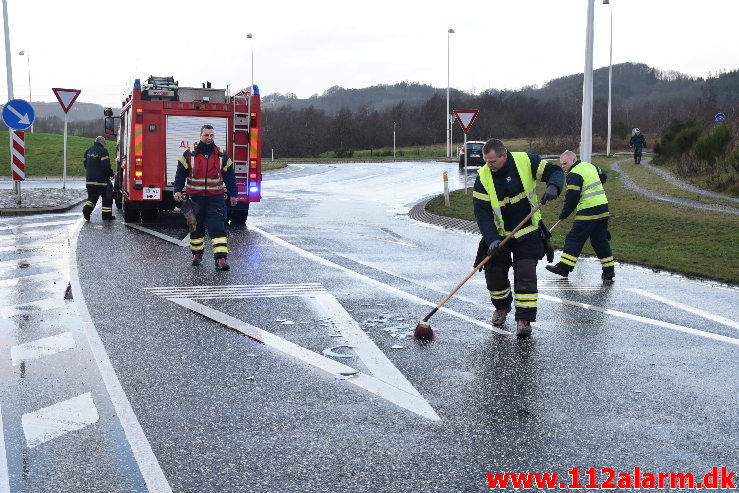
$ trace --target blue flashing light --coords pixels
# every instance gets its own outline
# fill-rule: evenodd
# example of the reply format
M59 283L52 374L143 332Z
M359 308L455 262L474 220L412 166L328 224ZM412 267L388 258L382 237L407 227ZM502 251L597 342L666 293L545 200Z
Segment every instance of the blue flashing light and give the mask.
M140 90L141 88L141 86L140 79L135 79L133 89L136 90Z
M256 95L260 95L259 89L257 85L253 85L253 94Z
M249 192L258 192L258 187L256 186L252 186L249 188Z

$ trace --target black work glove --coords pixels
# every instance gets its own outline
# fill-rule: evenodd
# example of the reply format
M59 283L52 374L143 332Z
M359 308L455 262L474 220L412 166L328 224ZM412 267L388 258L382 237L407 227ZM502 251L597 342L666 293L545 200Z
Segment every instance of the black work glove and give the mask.
M496 239L489 245L488 249L487 254L493 258L501 254L502 250L500 246L502 240L498 239Z
M559 191L557 187L553 184L549 184L546 188L542 196L540 201L543 206L547 201L556 199L559 195Z

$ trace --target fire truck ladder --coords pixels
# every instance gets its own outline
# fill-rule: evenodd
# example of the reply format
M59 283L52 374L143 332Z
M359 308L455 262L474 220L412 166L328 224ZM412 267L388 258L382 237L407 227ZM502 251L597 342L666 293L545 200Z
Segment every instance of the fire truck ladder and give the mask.
M251 96L245 91L241 91L234 96L233 112L234 132L232 143L233 141L232 159L237 173L248 177L249 169L249 157L250 121L250 116L248 112L248 98ZM242 97L246 99L244 104L247 108L247 112L243 112L237 111L237 106L236 99ZM236 141L246 142L248 144L240 144ZM244 138L237 138L241 134Z

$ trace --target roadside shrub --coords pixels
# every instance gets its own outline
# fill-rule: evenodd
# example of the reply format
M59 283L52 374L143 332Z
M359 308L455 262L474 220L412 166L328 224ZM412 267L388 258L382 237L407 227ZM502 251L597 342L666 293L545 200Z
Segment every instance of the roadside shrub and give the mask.
M734 170L738 173L739 173L739 151L733 153L732 154L729 159L729 161Z
M730 130L728 125L721 125L712 132L706 133L697 139L693 147L697 157L702 160L708 162L712 167L715 163L717 158L723 154L731 138Z
M692 148L694 143L702 136L703 129L700 123L694 119L690 119L685 121L677 120L673 120L668 126L664 128L653 148L656 155L655 162L657 164L663 163L671 158L678 158Z

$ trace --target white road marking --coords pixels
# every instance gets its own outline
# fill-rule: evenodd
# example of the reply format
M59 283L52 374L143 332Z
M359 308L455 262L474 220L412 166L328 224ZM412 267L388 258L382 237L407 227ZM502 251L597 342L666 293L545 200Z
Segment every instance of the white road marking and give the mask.
M674 324L662 321L605 308L578 302L563 299L543 294L540 294L540 298L571 305L611 315L673 330L711 339L722 342L739 346L739 339L729 337Z
M424 398L376 345L362 329L356 321L330 293L310 297L334 323L336 328L344 337L348 344L354 348L354 352L363 362L373 376L409 393L415 395L420 399Z
M0 317L9 318L14 316L65 307L65 302L62 295L58 296L53 298L48 298L27 303L5 306L0 309Z
M98 421L99 416L90 392L58 403L22 416L22 424L28 447L32 448L73 431L84 428Z
M331 375L335 375L348 372L352 374L357 373L349 379L337 381L346 382L366 390L395 404L430 420L437 421L441 419L426 400L419 396L418 392L410 393L405 389L397 387L373 376L364 373L337 361L330 359L284 339L271 333L189 299L171 298L171 301L242 333L247 336L287 355L302 361Z
M11 356L13 367L22 361L26 361L56 354L77 347L72 332L66 332L57 335L40 339L11 347Z
M718 322L739 330L739 323L727 318L677 302L661 296L653 294L638 288L628 288L627 290L664 303L689 312L713 321Z
M38 282L52 280L62 279L64 275L60 272L49 272L47 273L30 275L0 280L0 288L14 287L24 283Z
M70 257L70 281L73 292L77 294L74 302L77 307L83 330L114 408L143 478L148 488L151 493L172 493L172 490L150 445L121 386L111 362L98 333L95 328L83 297L78 272L76 255L78 238L84 219L80 218L72 238L71 251L75 253Z
M4 431L2 415L2 408L0 405L0 493L10 493L9 474L4 435Z
M146 233L164 240L172 243L178 246L189 246L189 233L185 239L181 240L150 229L136 224L128 223L123 223L128 227L139 230Z
M361 280L379 287L407 299L426 306L435 307L437 304L376 280L330 261L308 251L302 249L272 234L265 231L258 227L252 225L249 229L260 233L268 239L320 264L332 267ZM438 310L468 322L499 334L511 336L511 332L501 329L445 307L442 307Z
M167 298L210 299L231 298L283 297L288 296L301 296L326 293L326 289L319 283L307 283L305 284L286 284L252 285L208 286L162 287L144 288L148 291L159 296Z

